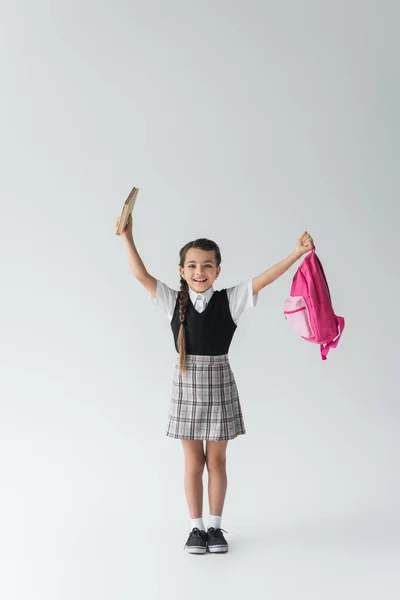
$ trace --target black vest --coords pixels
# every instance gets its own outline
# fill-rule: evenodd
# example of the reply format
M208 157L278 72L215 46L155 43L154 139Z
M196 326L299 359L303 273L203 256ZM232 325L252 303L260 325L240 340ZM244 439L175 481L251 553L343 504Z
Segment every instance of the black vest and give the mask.
M186 353L192 355L220 355L227 354L234 334L237 326L233 320L231 314L226 289L219 291L214 291L204 311L200 313L195 309L189 295L185 323L184 322L186 341ZM175 348L178 353L178 347L177 343L180 326L179 313L179 298L177 298L176 304L171 322L171 326L174 338Z

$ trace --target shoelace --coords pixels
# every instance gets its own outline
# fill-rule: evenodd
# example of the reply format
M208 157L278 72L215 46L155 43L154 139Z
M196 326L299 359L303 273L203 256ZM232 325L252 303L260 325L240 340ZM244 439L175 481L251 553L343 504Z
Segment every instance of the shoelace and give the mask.
M216 528L210 527L208 530L208 534L211 535L209 536L215 538L223 536L221 532L224 531L225 533L229 533L227 531L221 528Z
M194 537L198 537L202 538L207 537L207 533L206 532L201 530L196 527L190 532L190 534L188 540L188 541ZM183 548L184 550L187 544L186 542Z

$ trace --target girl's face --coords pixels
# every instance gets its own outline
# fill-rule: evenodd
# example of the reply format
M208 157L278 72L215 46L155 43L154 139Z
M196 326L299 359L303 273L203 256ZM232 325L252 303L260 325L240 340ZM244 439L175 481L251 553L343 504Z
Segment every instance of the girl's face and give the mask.
M214 250L208 251L194 248L190 248L186 254L184 268L180 267L180 274L187 282L190 288L199 293L203 293L211 287L221 271L221 267L216 265L216 259Z

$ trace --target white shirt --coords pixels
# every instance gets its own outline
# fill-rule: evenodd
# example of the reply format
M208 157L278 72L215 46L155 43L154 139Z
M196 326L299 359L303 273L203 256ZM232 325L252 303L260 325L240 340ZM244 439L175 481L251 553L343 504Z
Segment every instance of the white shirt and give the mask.
M237 324L240 317L244 310L256 306L258 299L258 293L253 295L252 282L252 278L233 287L227 288L227 294L229 306L233 321ZM156 297L152 297L153 304L163 309L166 313L170 322L171 322L177 299L178 291L169 287L169 286L157 279L157 286ZM201 313L206 307L215 290L212 285L205 293L198 293L194 291L189 287L189 296L195 309Z

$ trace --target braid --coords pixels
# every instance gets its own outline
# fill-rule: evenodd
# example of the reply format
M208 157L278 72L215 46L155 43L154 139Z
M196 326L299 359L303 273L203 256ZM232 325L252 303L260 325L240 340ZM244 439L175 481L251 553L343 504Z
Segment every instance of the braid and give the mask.
M177 343L180 356L180 371L182 372L186 370L186 359L187 355L185 323L184 322L186 318L188 304L190 299L189 296L189 286L186 280L181 277L180 286L180 291L178 292L179 310L179 317L181 324L179 331ZM179 266L184 268L185 259L187 251L191 248L196 248L208 251L213 250L215 254L217 266L219 266L221 262L221 254L218 245L213 241L206 238L200 238L190 242L181 248L180 253L180 259Z
M189 298L189 287L187 281L181 277L180 285L181 289L178 295L179 301L179 316L181 324L179 331L178 338L178 346L180 357L180 369L182 373L186 368L186 344L185 327L184 323L186 316L187 309Z

